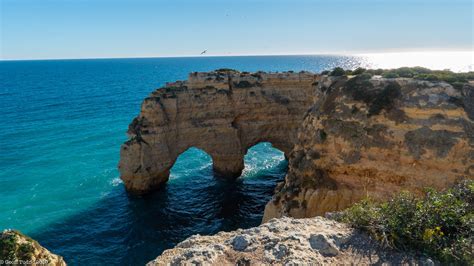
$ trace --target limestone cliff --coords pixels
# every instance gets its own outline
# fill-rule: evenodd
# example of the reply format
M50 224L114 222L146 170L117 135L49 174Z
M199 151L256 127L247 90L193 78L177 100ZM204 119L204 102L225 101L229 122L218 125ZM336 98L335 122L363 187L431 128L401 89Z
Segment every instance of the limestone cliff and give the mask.
M307 219L300 219L284 218L274 219L269 222L258 227L230 232L221 232L213 236L203 236L195 235L180 243L175 248L164 251L162 255L146 265L263 265L380 265L435 265L430 258L418 258L392 250L380 247L375 240L362 233L350 228L346 225L320 217Z
M260 142L268 141L275 147L283 151L288 156L296 140L296 134L305 113L314 101L314 85L320 76L308 72L292 73L254 73L238 72L226 69L207 73L191 73L187 81L169 83L163 88L158 89L144 100L139 116L130 124L128 132L130 139L122 146L119 167L121 177L128 191L135 193L144 193L154 189L168 180L170 170L179 155L191 147L197 147L208 153L212 158L215 172L222 176L239 177L244 167L243 158L248 148Z
M21 265L39 265L62 266L66 264L62 257L57 255L53 254L39 244L39 243L15 230L4 230L0 237L0 264Z
M289 171L284 182L277 187L274 197L265 208L264 221L280 216L307 217L322 215L326 212L340 210L367 196L377 199L384 199L401 190L409 190L418 194L426 187L441 189L450 187L457 179L474 178L474 87L467 83L459 90L444 82L432 82L403 78L389 79L362 74L355 77L322 77L315 91L315 102L304 119L297 141L289 159Z
M264 221L280 216L310 217L330 211L340 210L367 196L382 200L401 190L420 192L426 187L440 189L451 186L456 180L474 177L474 124L474 91L472 83L456 84L456 88L445 82L434 82L405 78L384 78L366 73L353 76L335 76L319 75L307 72L293 73L250 73L226 70L205 73L192 73L187 81L171 83L155 91L143 102L140 114L129 126L130 139L121 147L120 172L128 192L145 193L167 181L170 169L179 155L191 146L201 148L211 156L217 174L234 177L239 176L243 168L243 158L248 148L262 141L269 141L289 158L289 171L284 182L278 185L274 197L265 207Z

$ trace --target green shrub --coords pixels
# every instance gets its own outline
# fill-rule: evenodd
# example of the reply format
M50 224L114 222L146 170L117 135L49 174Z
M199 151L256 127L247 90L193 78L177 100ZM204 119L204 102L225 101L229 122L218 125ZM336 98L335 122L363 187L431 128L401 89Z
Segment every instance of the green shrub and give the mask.
M222 68L215 70L215 72L239 72L238 70L227 68Z
M32 239L26 236L15 230L4 230L0 236L0 259L13 261L18 260L30 260L34 254L34 248Z
M395 69L371 69L357 68L353 71L349 70L345 70L341 67L337 67L330 71L324 71L320 73L323 75L337 76L350 75L359 75L365 74L373 76L374 75L381 75L385 78L396 78L400 77L409 78L432 81L443 81L451 84L454 88L458 89L462 88L464 83L474 80L474 72L456 73L449 70L431 70L426 68L420 67L403 67Z
M363 73L358 76L358 77L363 80L368 80L372 78L373 76L372 74L368 73Z
M398 78L399 76L396 72L392 71L388 72L386 72L381 75L385 78Z
M406 67L400 67L402 68L395 69L394 72L398 74L399 77L412 78L414 75L413 71L410 68Z
M464 181L452 188L443 192L439 192L427 188L425 198L418 198L407 192L401 193L388 202L377 203L369 199L364 200L343 211L337 219L350 224L354 227L367 231L384 245L401 250L418 252L437 259L441 262L446 263L473 265L474 261L472 246L474 235L474 180Z
M366 70L366 72L374 75L381 75L385 72L384 71L383 69L368 69L370 70Z
M33 255L34 249L31 243L23 243L19 245L17 255L18 259L23 260L29 260L31 259Z
M5 233L1 235L0 242L0 258L4 260L10 260L12 261L16 259L16 246L17 236L14 234L5 234Z
M367 70L364 68L359 67L355 69L352 73L354 75L358 75L363 73Z
M331 71L330 76L341 76L345 75L345 73L344 69L340 67L337 67L335 68Z

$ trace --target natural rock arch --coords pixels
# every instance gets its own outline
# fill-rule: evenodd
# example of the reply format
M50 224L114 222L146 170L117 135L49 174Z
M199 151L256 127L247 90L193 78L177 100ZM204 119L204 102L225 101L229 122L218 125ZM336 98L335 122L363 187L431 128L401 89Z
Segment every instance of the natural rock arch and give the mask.
M266 73L262 72L250 73L224 70L206 73L191 73L188 81L169 83L163 88L157 90L144 100L140 114L130 125L128 132L130 139L122 145L119 167L122 179L129 192L141 194L153 190L168 180L169 172L179 155L191 147L200 148L212 157L214 170L217 174L233 178L239 177L244 167L244 156L249 148L261 142L269 142L276 148L284 152L287 158L294 145L297 132L305 113L314 101L314 89L320 76L308 72L292 73Z
M212 166L213 159L207 152L202 149L193 146L187 149L183 152L179 154L177 158L174 162L172 168L170 168L170 177L177 172L186 173L193 173L189 171L192 170L197 171L197 169L202 170L210 165ZM189 159L192 158L192 165L189 165Z

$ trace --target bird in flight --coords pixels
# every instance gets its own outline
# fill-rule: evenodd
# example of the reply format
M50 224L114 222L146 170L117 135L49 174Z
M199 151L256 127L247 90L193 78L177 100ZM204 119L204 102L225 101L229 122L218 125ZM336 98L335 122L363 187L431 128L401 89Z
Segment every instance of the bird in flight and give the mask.
M208 51L206 50L205 50L201 52L200 55L204 54Z

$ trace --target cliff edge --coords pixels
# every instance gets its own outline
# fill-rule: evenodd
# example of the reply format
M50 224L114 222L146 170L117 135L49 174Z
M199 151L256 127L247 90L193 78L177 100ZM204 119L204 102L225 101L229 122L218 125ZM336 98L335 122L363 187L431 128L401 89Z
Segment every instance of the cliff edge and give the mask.
M254 228L229 232L221 232L213 236L205 236L195 235L180 243L175 248L164 251L162 255L146 265L274 265L344 265L353 264L360 265L379 264L398 265L402 264L429 265L434 265L433 260L426 258L416 258L410 255L383 248L375 241L366 235L343 224L321 217L305 219L295 219L286 217L271 220L267 223Z
M317 87L313 96L316 100L305 117L298 135L298 140L289 158L289 170L284 182L278 185L273 198L265 208L264 221L280 216L305 217L323 215L327 212L341 210L366 197L378 200L385 200L401 190L407 190L420 195L425 187L430 187L440 190L451 186L458 180L474 178L474 87L469 82L455 88L446 82L438 81L434 82L409 78L386 78L364 74L353 76L323 76Z
M0 264L20 265L26 264L29 265L39 265L62 266L67 265L62 257L52 253L43 247L36 241L14 230L4 230L0 237Z

